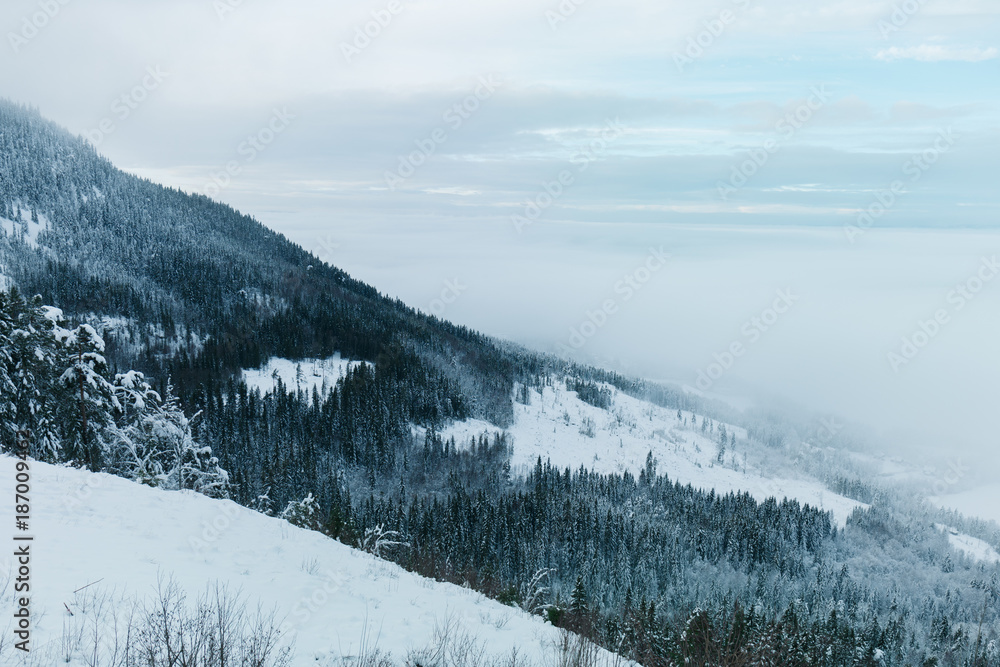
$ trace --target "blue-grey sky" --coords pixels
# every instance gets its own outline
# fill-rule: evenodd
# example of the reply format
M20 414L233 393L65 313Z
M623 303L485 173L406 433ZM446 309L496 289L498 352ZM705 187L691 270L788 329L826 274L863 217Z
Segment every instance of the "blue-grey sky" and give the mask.
M6 36L0 83L6 96L29 102L78 133L88 133L120 165L229 201L239 197L224 191L265 187L281 195L323 197L344 214L398 216L428 212L483 220L507 216L594 139L609 121L620 121L625 131L596 154L594 168L541 217L573 220L841 224L869 205L876 191L897 178L910 155L931 148L938 133L952 128L957 142L880 222L887 224L990 225L996 208L990 192L998 142L997 106L1000 5L990 0L881 2L846 0L806 3L775 0L721 0L715 3L582 0L533 0L463 3L442 0L342 2L238 0L122 1L10 0L0 12ZM244 160L237 146L266 126L274 109L285 110L295 119L221 193L211 187L212 178L229 160ZM446 133L430 158L387 196L385 174L440 126ZM765 157L747 165L745 183L733 172L754 156ZM104 120L113 121L113 132L100 132ZM736 186L722 199L719 185ZM164 73L150 80L148 67Z
M233 204L330 261L421 309L547 350L692 385L735 342L748 342L743 325L766 311L778 290L790 289L801 298L710 387L712 392L768 392L866 421L904 448L912 443L982 453L995 450L1000 284L987 286L959 312L948 299L955 286L977 276L982 259L1000 251L995 182L1000 152L1000 4L994 0L861 1L721 0L717 2L622 0L369 0L351 3L310 0L7 0L0 9L0 95L38 106L43 114L88 137L118 165L149 178ZM942 307L953 317L905 367L890 359ZM618 282L643 268L652 247L673 258L628 298ZM573 346L574 332L610 299L616 310L581 346Z

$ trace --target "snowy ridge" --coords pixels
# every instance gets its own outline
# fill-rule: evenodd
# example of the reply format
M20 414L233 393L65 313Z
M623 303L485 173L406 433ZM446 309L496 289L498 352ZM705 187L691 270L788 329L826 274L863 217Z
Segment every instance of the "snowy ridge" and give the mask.
M365 638L400 664L410 650L423 651L445 627L475 638L487 656L508 656L515 647L521 659L536 665L553 664L560 631L536 617L494 601L468 589L423 578L316 533L252 511L228 501L215 500L190 492L171 492L150 488L116 477L32 462L32 572L33 664L84 666L83 645L67 650L65 637L84 633L93 621L94 600L104 593L148 596L161 576L171 576L193 599L214 581L242 591L251 604L276 609L286 635L295 639L294 666L330 667L343 664L342 658L357 655ZM14 498L14 458L0 456L0 496ZM13 599L10 580L3 598L4 634L10 637ZM0 585L13 572L13 561L6 553L0 561ZM0 665L18 665L8 641L0 650ZM81 586L101 582L74 594Z
M746 491L757 500L790 498L832 512L837 525L843 526L852 512L864 504L828 490L823 483L815 479L769 478L746 465L740 447L747 434L740 428L725 424L727 432L736 434L737 444L735 451L727 450L719 463L719 444L713 435L692 424L692 414L686 411L679 420L676 412L627 395L608 386L613 394L611 406L605 410L585 402L558 382L555 387L544 387L541 393L530 390L530 404L515 403L515 424L506 431L513 437L512 467L525 472L540 458L558 467L575 469L582 466L600 473L619 473L627 471L635 475L645 466L647 454L651 451L658 464L658 471L673 480L702 489L714 489L720 493ZM454 437L459 447L475 435L502 431L488 422L471 420L452 424L440 434L446 438Z

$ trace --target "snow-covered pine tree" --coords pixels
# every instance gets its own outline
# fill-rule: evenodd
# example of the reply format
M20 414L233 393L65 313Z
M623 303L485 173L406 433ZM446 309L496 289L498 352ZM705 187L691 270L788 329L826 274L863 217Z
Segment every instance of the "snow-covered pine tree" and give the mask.
M16 387L11 377L13 358L11 334L14 328L11 310L9 303L9 297L6 293L0 292L0 437L4 443L12 442L17 432L15 397Z
M127 374L119 377L118 389L132 404L131 409L136 410L136 418L118 431L117 458L125 468L120 473L151 485L173 490L188 489L213 497L228 497L229 475L220 466L210 447L202 445L195 440L191 426L191 420L186 417L169 383L164 398L151 391L140 374Z
M122 413L114 432L114 438L107 457L108 472L147 484L155 486L172 464L168 448L158 448L160 431L154 427L161 400L158 394L152 390L142 373L132 371L116 376L114 384L115 393L122 407Z
M43 306L39 296L29 303L15 290L0 293L0 440L8 451L22 433L30 443L30 455L40 460L83 463L93 470L105 470L123 476L170 489L190 489L215 497L228 496L229 474L221 469L210 448L200 445L192 435L191 425L171 391L164 401L153 391L141 372L129 371L110 380L103 339L90 325L82 324L71 330L64 327L61 310Z
M588 609L588 598L583 581L582 576L578 576L571 594L571 600L570 611L575 614L582 615L587 613Z
M259 512L268 516L274 516L273 502L270 496L271 490L269 486L265 488L263 493L258 495L249 505L250 509Z
M6 382L4 398L0 403L0 432L5 443L12 442L18 432L27 434L30 455L37 459L49 461L58 460L61 454L61 435L58 420L54 414L56 386L54 374L57 344L54 337L55 323L62 315L57 309L42 307L40 298L36 297L29 304L14 287L8 294L0 293L0 329L3 329L0 356L4 370L0 371Z
M306 497L299 501L290 501L284 510L280 513L279 518L283 519L295 526L312 530L318 530L319 526L319 509L318 502L311 492Z
M188 489L213 497L228 497L229 476L220 466L210 447L199 444L193 436L190 420L184 415L169 383L164 399L152 389L141 373L130 371L116 376L114 386L115 395L122 408L122 417L114 429L114 436L108 450L107 461L109 471L149 485L173 490Z
M70 460L83 463L94 471L102 469L108 446L109 434L121 409L114 387L108 376L108 363L103 355L105 342L89 324L82 324L71 330L56 326L54 333L59 346L58 368L64 369L58 379L57 404L63 419L65 456Z

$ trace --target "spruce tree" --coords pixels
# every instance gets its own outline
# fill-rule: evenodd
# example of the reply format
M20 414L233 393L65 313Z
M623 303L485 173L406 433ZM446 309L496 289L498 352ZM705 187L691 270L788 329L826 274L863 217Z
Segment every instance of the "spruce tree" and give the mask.
M71 331L57 327L55 333L60 345L60 366L65 369L58 378L58 384L61 389L58 399L64 411L64 445L68 459L83 463L93 470L100 470L103 464L107 442L107 430L113 426L116 415L121 409L112 384L108 378L108 364L103 354L105 347L104 341L89 324L81 324Z
M574 614L580 616L585 615L588 610L588 598L583 581L582 576L578 576L571 594L570 605L570 611Z

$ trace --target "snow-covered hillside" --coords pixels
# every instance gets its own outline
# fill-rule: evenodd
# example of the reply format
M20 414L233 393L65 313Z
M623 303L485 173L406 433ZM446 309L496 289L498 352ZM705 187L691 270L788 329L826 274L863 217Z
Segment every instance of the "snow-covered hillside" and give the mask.
M29 220L16 221L0 217L0 231L8 238L21 240L33 248L38 248L38 237L41 232L51 228L51 224L44 214L39 213L37 223Z
M969 516L974 516L1000 523L1000 484L982 484L968 488L958 488L953 492L931 497L930 501L941 507L955 510Z
M718 431L708 434L699 428L703 418L686 411L679 419L677 412L643 401L606 386L613 396L611 406L604 410L582 400L560 382L539 392L531 388L529 404L515 402L515 423L505 431L513 438L512 468L525 473L540 457L559 467L586 468L603 473L640 472L650 451L658 463L658 471L682 483L723 493L744 491L758 500L790 498L831 512L839 526L845 525L850 513L864 504L830 491L819 481L805 475L776 477L749 467L738 446L725 452L719 462ZM339 354L327 359L309 359L298 362L273 357L263 368L242 371L249 388L266 393L274 389L278 377L286 387L306 390L330 388L353 366L362 362L343 359ZM483 433L494 434L504 430L482 420L468 420L452 424L440 433L446 439L453 437L459 447ZM725 429L739 441L747 438L743 429L726 424Z
M1000 554L985 541L962 533L951 527L936 523L937 528L948 535L949 542L954 549L977 561L989 563L1000 563Z
M352 361L342 358L340 354L324 359L307 359L298 362L276 357L270 359L262 368L243 370L243 378L250 390L258 389L263 395L275 389L277 377L289 389L300 389L309 394L315 388L325 393L324 387L330 388L354 366L366 362Z
M530 404L515 403L515 424L506 431L513 437L513 467L524 470L534 465L538 457L552 461L553 465L575 469L582 466L602 473L639 472L645 464L647 455L651 451L658 464L658 472L666 474L672 479L703 489L715 489L719 492L745 491L761 502L772 496L780 499L787 497L830 511L840 525L844 525L852 510L864 504L830 491L819 481L805 476L780 478L764 476L761 472L745 466L739 443L746 435L742 429L725 424L728 433L736 433L737 448L726 451L720 464L718 435L702 432L700 415L696 427L689 411L678 418L676 410L668 410L614 390L610 408L602 409L586 403L561 383L540 392L532 390ZM458 445L483 432L494 433L501 429L482 421L470 420L452 425L441 434L447 438L454 436Z
M978 465L959 456L946 458L920 464L884 454L850 452L851 458L867 465L876 472L877 478L888 483L908 486L935 506L987 521L993 521L1000 525L1000 484L996 483L989 465Z
M505 656L506 665L513 649L530 665L554 664L561 633L538 618L490 600L471 590L422 578L321 535L254 512L227 501L214 500L189 492L166 492L114 477L32 462L31 553L31 593L33 665L88 665L82 654L90 644L100 598L152 594L159 577L173 578L192 599L216 581L242 591L248 602L274 608L297 646L293 665L321 667L346 664L341 659L375 646L401 663L409 651L421 651L444 635L473 637L486 656ZM9 639L0 647L0 665L21 665L10 645L13 595L9 578L3 600L4 636ZM15 459L0 456L0 497L14 501ZM0 580L15 572L13 560L6 554L0 561Z
M0 239L25 242L29 247L38 248L38 237L41 232L50 229L50 222L44 214L38 214L38 223L30 220L16 221L0 216ZM0 291L8 290L14 285L14 281L4 273L4 266L0 263Z

